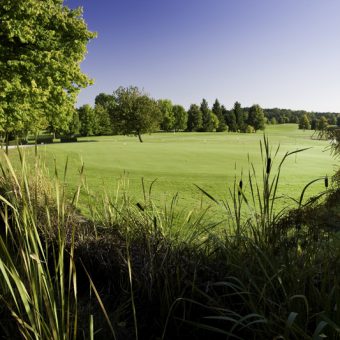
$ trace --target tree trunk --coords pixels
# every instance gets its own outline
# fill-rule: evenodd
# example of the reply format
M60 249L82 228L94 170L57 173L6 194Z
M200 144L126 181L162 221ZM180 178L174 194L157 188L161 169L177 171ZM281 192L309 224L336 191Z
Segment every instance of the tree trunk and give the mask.
M143 142L140 132L139 131L137 132L138 136L140 142L143 143Z

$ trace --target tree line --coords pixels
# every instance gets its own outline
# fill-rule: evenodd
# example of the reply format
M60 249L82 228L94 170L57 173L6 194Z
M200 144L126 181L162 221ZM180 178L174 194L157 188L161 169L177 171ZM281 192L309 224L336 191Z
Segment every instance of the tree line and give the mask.
M200 104L191 104L187 111L182 105L173 104L169 99L155 100L137 87L131 86L126 88L120 87L111 94L101 93L96 96L94 108L88 104L79 107L74 113L68 133L77 134L84 136L122 134L135 134L142 143L142 134L157 131L164 131L213 132L211 131L221 132L225 131L249 133L264 129L266 124L298 123L301 129L323 130L330 125L340 125L340 115L336 113L320 113L283 109L263 109L257 104L247 107L242 107L238 100L229 110L216 99L211 108L206 99L202 99Z
M69 127L68 133L77 134L84 136L120 134L135 134L142 143L142 134L157 131L163 131L168 132L172 131L207 132L215 131L220 132L226 131L241 132L254 132L265 129L265 119L264 112L260 106L256 104L247 109L242 108L240 103L236 102L230 111L216 99L211 108L204 98L200 104L192 104L187 111L182 105L174 105L170 99L155 100L137 87L131 86L126 88L120 87L111 94L101 93L96 96L94 108L87 104L80 107L74 112L72 121Z

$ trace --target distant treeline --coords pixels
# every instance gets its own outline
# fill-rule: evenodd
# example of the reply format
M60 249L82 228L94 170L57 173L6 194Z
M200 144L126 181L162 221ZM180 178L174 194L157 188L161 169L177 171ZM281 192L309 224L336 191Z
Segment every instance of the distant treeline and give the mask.
M301 129L308 129L321 130L330 125L340 125L340 114L332 112L309 112L301 110L294 110L274 108L270 109L262 109L257 103L250 107L243 107L237 101L232 108L228 109L216 99L211 108L204 98L200 104L191 104L187 111L182 105L175 105L168 99L155 100L136 87L120 87L111 94L101 93L96 96L94 108L87 104L80 107L75 111L68 133L85 136L96 135L131 134L138 135L142 142L141 135L146 132L163 131L187 131L208 132L212 131L221 132L225 131L238 132L254 132L265 129L265 124L297 123Z

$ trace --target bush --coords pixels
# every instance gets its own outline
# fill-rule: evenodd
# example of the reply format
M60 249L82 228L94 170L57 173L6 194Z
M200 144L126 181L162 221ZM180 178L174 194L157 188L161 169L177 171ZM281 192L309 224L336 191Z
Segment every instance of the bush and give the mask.
M248 133L255 133L255 130L253 126L249 125L247 125L246 130L245 132Z
M60 142L63 143L68 143L77 142L77 137L73 136L64 136L60 137Z
M38 145L39 144L48 144L53 143L53 135L42 135L38 136L36 141Z

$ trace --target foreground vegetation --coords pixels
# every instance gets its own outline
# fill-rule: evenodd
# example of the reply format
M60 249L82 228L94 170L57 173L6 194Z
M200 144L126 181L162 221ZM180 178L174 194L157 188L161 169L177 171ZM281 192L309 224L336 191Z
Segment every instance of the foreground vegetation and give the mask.
M136 202L123 192L101 198L88 195L90 218L83 217L77 209L80 192L88 192L82 170L79 176L79 184L69 202L63 172L56 171L52 181L47 177L38 161L30 170L22 154L20 171L15 172L7 159L2 168L1 199L0 278L1 310L0 326L5 338L48 339L94 338L169 339L203 339L209 337L225 339L314 339L339 337L340 319L339 308L339 241L338 237L340 202L336 181L322 178L324 188L319 197L305 203L299 199L299 209L288 212L275 212L275 206L284 162L295 156L299 150L284 155L284 161L271 154L267 140L262 140L263 169L259 171L252 167L230 185L229 200L221 202L202 187L201 192L214 204L223 204L228 227L214 231L220 227L220 220L207 219L205 211L189 212L176 210L176 197L163 209L157 208L146 189L144 200Z

